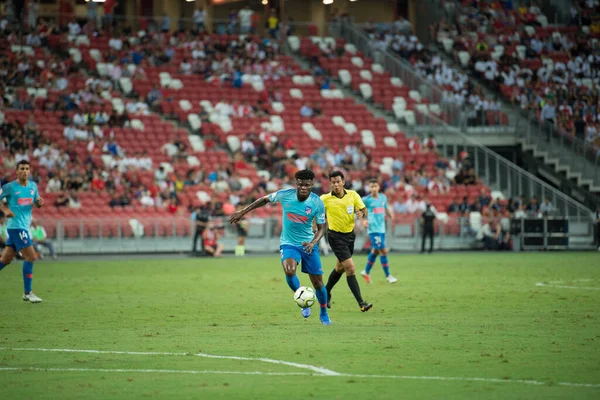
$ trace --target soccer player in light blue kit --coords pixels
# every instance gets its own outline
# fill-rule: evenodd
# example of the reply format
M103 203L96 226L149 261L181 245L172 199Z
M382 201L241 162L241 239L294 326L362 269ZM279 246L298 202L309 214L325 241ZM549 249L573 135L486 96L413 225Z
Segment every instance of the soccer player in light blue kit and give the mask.
M388 205L387 196L379 192L380 188L378 181L372 180L369 185L370 195L363 197L363 201L368 211L368 218L364 223L367 228L372 247L371 252L369 253L365 270L361 274L367 283L371 283L370 272L379 255L381 264L387 280L390 284L399 281L390 274L387 255L387 250L385 244L386 225L385 220L386 215L393 219L393 215Z
M281 190L259 199L241 210L234 212L230 218L230 223L234 224L240 221L246 214L271 202L280 202L283 207L283 226L280 241L281 262L286 276L286 281L291 290L295 292L300 287L300 283L296 273L297 265L301 263L302 272L307 273L315 290L320 307L320 319L323 325L332 325L327 309L327 292L322 279L323 272L318 249L318 243L324 235L326 230L325 208L322 200L315 194L311 192L313 185L314 173L309 170L302 170L295 173L297 189ZM307 319L310 315L311 308L302 308L302 315ZM313 233L313 219L316 223L317 231Z
M33 303L39 303L43 300L36 296L32 290L33 266L35 259L35 252L29 230L32 218L32 209L34 205L39 208L45 203L38 193L38 188L36 183L28 180L30 171L30 163L24 159L17 163L17 180L5 184L0 190L0 209L8 219L7 226L8 239L0 260L0 271L11 262L20 251L24 258L23 269L24 291L23 300ZM4 199L6 199L8 207L4 206Z

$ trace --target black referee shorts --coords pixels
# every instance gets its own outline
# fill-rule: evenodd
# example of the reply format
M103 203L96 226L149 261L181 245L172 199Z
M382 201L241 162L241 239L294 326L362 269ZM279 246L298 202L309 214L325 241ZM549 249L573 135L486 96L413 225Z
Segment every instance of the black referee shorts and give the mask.
M354 250L355 236L354 232L347 233L343 233L335 231L328 230L327 238L330 246L338 261L342 262L350 259L353 255Z

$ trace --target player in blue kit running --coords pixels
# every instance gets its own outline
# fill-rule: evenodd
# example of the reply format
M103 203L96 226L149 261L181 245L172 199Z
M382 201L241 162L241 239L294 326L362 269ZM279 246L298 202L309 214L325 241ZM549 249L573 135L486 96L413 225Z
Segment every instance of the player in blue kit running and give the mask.
M17 180L5 184L0 190L0 211L8 218L7 227L8 238L0 260L0 270L12 262L15 256L20 252L24 258L23 269L24 291L23 300L33 303L39 303L43 300L35 295L32 290L33 266L35 259L35 252L29 230L32 218L32 209L34 205L39 208L45 203L38 193L38 188L36 183L28 180L30 171L30 163L24 159L17 163ZM8 207L4 205L3 199L6 199Z
M393 219L393 215L388 206L387 196L379 192L380 188L378 181L372 180L369 185L370 195L363 197L363 201L368 211L368 219L363 222L367 229L372 247L371 252L369 253L365 270L361 274L367 283L371 283L370 272L379 255L381 264L387 280L390 284L399 281L390 274L387 255L387 250L385 244L386 225L385 220L386 215Z
M294 292L301 286L296 273L297 266L301 262L301 271L308 274L315 290L320 307L320 319L323 325L332 325L327 310L327 292L323 283L322 276L323 272L318 249L318 243L324 235L326 230L326 224L324 204L318 196L311 192L313 185L314 173L309 170L302 170L295 173L297 189L280 190L267 196L262 197L243 209L233 213L230 218L230 224L237 224L246 214L271 202L280 202L283 207L283 226L280 241L281 262L285 273L288 286ZM307 319L310 315L310 308L302 308L302 315ZM317 231L313 233L313 219L316 223Z

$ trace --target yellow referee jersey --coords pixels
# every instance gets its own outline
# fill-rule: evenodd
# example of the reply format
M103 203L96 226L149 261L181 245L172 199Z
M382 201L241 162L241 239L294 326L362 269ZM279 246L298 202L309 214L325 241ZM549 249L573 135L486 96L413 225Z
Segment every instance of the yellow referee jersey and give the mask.
M365 205L357 192L352 190L344 190L344 195L340 199L331 192L322 195L320 199L324 202L329 230L344 233L348 233L353 232L355 224L355 210L360 210L365 209Z

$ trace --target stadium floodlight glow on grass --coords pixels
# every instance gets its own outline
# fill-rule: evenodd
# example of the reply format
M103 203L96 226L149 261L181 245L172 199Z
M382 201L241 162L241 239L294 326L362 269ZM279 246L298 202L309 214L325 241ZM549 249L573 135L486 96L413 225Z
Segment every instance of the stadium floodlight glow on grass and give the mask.
M333 0L323 0L323 4L325 5L329 5L333 3Z
M268 0L262 0L262 4L264 5L268 5Z

